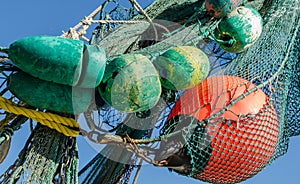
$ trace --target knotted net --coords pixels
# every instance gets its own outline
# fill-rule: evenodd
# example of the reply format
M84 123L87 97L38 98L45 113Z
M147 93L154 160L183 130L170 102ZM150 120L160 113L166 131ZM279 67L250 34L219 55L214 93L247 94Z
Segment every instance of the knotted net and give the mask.
M204 5L204 0L156 0L143 11L137 7L136 1L132 0L125 4L117 0L107 0L103 4L99 19L107 21L99 24L95 29L90 40L90 44L97 44L104 48L109 59L128 53L141 53L153 61L160 54L170 48L181 45L189 45L196 46L203 50L209 57L211 65L210 77L223 75L240 77L245 80L240 84L240 79L229 79L228 89L224 88L224 79L218 80L211 78L212 84L221 84L216 87L205 89L219 92L208 102L204 100L202 105L192 106L200 100L196 98L204 93L196 90L182 91L163 90L162 99L154 108L147 112L127 114L118 111L107 105L100 99L96 100L97 105L101 107L94 118L92 131L94 136L104 132L114 133L123 137L127 135L132 139L145 139L161 137L161 145L157 142L152 143L146 147L138 147L149 151L143 154L151 160L159 159L154 155L162 151L162 145L168 145L164 138L178 137L174 140L179 142L179 149L184 147L189 160L190 166L185 172L174 171L184 175L210 182L231 183L244 180L254 175L277 158L285 154L288 147L289 137L300 135L299 113L300 109L299 100L300 96L299 31L299 10L300 4L298 0L260 0L248 1L248 5L252 6L260 12L264 21L263 33L255 44L244 52L236 54L226 52L219 48L218 44L208 37L217 26L219 20L210 17L206 12ZM117 145L110 144L101 149L100 153L89 162L80 172L77 181L77 155L75 141L45 127L37 126L27 142L18 159L6 173L0 177L1 181L13 183L20 178L27 181L35 181L75 183L128 183L134 170L138 169L142 159L138 154ZM260 88L267 96L267 102L260 111L253 114L235 114L230 108L240 101L247 99L247 95L258 92ZM231 93L228 99L219 106L211 102L219 103L220 96L227 94L228 90L233 91L240 87L244 88L243 94ZM199 118L197 113L204 107L216 108L212 113L205 117ZM143 21L138 23L121 25L109 20L122 20ZM235 118L229 118L223 114L230 111ZM249 146L243 147L242 143L247 143ZM256 87L250 86L249 82L253 83ZM185 100L192 99L192 103ZM141 124L148 124L144 128ZM231 177L227 177L230 171ZM0 135L4 135L3 130Z
M257 42L243 53L235 54L226 52L219 48L215 41L206 39L207 33L215 28L216 19L209 19L205 11L202 1L176 1L169 9L153 11L163 2L157 0L145 10L151 18L158 18L183 24L189 29L183 29L170 37L157 41L151 33L151 26L145 31L138 25L132 28L126 39L139 40L134 42L122 42L123 37L117 37L117 42L105 37L98 38L97 43L110 50L120 44L123 49L117 51L113 50L111 55L129 52L146 54L149 58L155 58L155 53L159 53L175 46L182 45L195 45L203 50L209 56L211 65L210 76L228 75L240 77L256 85L256 88L247 92L251 88L247 82L242 85L247 85L244 95L254 93L260 89L268 96L268 102L260 112L253 114L235 114L235 120L225 118L223 113L236 103L246 98L243 94L236 101L233 93L228 103L208 116L201 119L193 117L178 116L174 115L179 112L183 114L195 114L206 105L210 105L210 108L214 108L211 102L202 104L199 108L196 102L200 100L192 96L205 95L200 92L185 92L186 98L180 99L181 92L175 92L173 101L167 103L166 108L163 112L160 119L156 120L156 129L160 129L160 135L166 136L177 131L183 138L186 144L178 146L186 147L192 167L187 173L178 173L210 182L232 183L244 180L254 175L280 156L285 154L288 147L289 137L299 135L299 99L299 52L299 1L248 1L247 4L257 9L263 17L264 22L263 33ZM197 21L193 20L188 23L186 19L181 19L179 15L175 18L171 12L179 12L191 18L195 8L198 12ZM97 160L96 158L82 170L80 177L84 177L84 173L90 176L88 170L94 170ZM130 29L128 25L119 27L113 34L117 35ZM111 177L111 183L125 182L129 181L121 177ZM247 142L251 146L241 149L242 145L234 141ZM222 90L223 80L219 81L211 81L219 83L221 87L207 90ZM216 101L227 92L223 91L211 101ZM167 25L170 30L178 29L178 25ZM100 174L104 169L102 164L96 169ZM211 137L208 129L218 132ZM98 158L102 163L106 159L99 154ZM220 158L227 160L231 163L226 165ZM189 98L195 99L193 107ZM236 133L239 128L244 134ZM182 105L175 106L176 98L177 102ZM148 45L143 49L145 41ZM185 127L189 127L182 131L178 131ZM259 134L264 138L257 138ZM227 178L229 172L232 176ZM154 132L151 137L156 137ZM241 157L245 157L240 160L236 159ZM164 5L167 7L171 2ZM94 181L91 177L89 182ZM122 168L126 170L125 164ZM241 160L246 160L243 164ZM221 152L224 156L220 156Z

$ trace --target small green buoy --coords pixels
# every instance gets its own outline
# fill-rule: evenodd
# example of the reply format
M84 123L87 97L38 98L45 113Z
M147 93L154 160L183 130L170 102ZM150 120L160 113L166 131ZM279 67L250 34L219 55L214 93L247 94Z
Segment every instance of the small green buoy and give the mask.
M57 112L74 114L78 114L86 111L92 100L93 89L85 88L78 88L39 79L32 76L24 72L20 71L13 74L9 77L8 84L8 89L18 98L24 102L32 106L39 108L50 110Z
M195 47L191 46L179 46L168 50L156 59L153 63L159 72L160 74L162 86L167 89L176 90L181 90L190 88L195 86L199 84L202 80L206 78L210 70L210 65L209 60L206 54L201 50Z
M105 68L106 58L104 50L98 46L85 45L83 41L53 36L31 36L16 41L11 44L8 51L9 58L12 60L15 65L25 72L35 77L48 81L52 81L61 84L89 88L93 88L97 86L102 78Z
M218 26L214 31L214 35L217 41L221 48L228 52L241 52L245 50L255 43L261 34L263 26L263 21L261 16L258 11L253 8L249 6L241 6L232 11L232 12L222 19Z
M99 93L106 102L116 109L120 111L127 112L139 112L147 110L153 107L158 101L160 97L161 93L161 85L160 81L159 76L155 68L151 62L148 58L140 54L129 54L117 58L111 61L107 66L105 71L104 76L98 88Z

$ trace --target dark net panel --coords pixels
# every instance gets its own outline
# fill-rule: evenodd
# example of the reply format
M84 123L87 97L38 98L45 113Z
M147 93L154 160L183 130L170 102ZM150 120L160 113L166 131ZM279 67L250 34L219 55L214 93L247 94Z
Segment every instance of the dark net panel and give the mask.
M298 31L297 36L295 40L293 49L290 55L291 55L290 59L292 63L292 61L296 61L291 67L292 74L291 78L291 82L289 88L288 96L287 103L288 101L287 108L287 113L288 111L286 123L288 124L289 137L293 136L297 136L300 135L300 99L300 61L300 31L298 27Z
M67 137L60 133L47 127L39 125L38 124L31 134L27 141L25 145L14 164L10 167L7 170L4 174L0 176L0 183L20 183L19 179L22 183L78 183L78 152L75 139L71 137Z
M299 113L299 94L299 76L297 70L299 71L299 1L292 1L287 0L283 1L271 1L266 3L271 5L264 16L264 30L260 38L256 44L249 48L247 52L241 54L231 63L225 69L224 73L241 77L250 81L258 85L263 83L276 73L276 77L262 88L269 97L275 107L279 121L280 132L279 139L279 143L277 147L274 159L283 154L287 151L288 140L290 135L297 135L299 124L299 116L295 113ZM279 70L280 67L285 60L283 69Z

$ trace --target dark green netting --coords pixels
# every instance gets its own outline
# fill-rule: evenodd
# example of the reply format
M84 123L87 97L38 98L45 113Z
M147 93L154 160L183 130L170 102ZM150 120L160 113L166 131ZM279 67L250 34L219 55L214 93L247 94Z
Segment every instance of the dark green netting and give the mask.
M297 61L299 62L294 62L294 64L290 66L292 72L291 75L291 79L290 86L287 88L291 91L288 94L287 102L288 101L289 102L287 105L287 118L286 122L288 123L287 127L288 127L289 136L295 136L300 135L300 125L299 121L300 109L300 100L299 102L300 96L300 61L299 63L300 57L300 51L299 53L300 47L299 41L300 39L300 32L298 27L298 31L297 36L295 40L294 46L291 52L290 62L299 60Z
M112 23L101 24L95 29L91 38L91 44L98 44L104 48L110 61L114 57L127 53L140 53L145 55L153 61L160 54L170 48L181 45L190 45L199 47L209 56L211 67L210 76L225 75L232 75L240 77L249 81L260 87L268 97L269 101L259 113L239 116L245 122L240 128L246 131L247 139L239 134L241 139L262 152L249 152L250 148L244 149L239 149L239 144L234 141L232 132L238 131L229 125L238 126L236 121L213 115L200 120L190 116L178 116L170 117L170 113L178 99L184 95L186 91L177 91L163 90L162 99L156 106L149 111L128 114L117 111L100 100L95 102L102 107L93 113L94 119L89 128L93 135L97 135L111 133L136 139L154 138L163 135L169 138L169 142L155 143L140 148L148 151L145 155L151 159L160 160L162 153L167 152L164 148L174 147L184 155L187 162L187 169L183 171L172 169L176 172L208 182L223 183L233 183L241 181L253 176L277 158L285 154L288 148L289 137L300 135L300 122L299 118L300 106L300 79L299 48L300 42L299 23L299 1L289 0L251 0L247 4L257 9L263 17L264 22L263 33L257 42L243 53L235 54L222 51L216 42L208 38L209 33L215 29L219 20L210 17L207 13L204 6L204 0L156 0L144 10L153 21L153 25L147 22L121 25ZM41 183L128 183L139 166L141 159L137 154L131 152L119 145L105 145L99 152L78 174L77 179L78 163L77 152L74 139L66 137L52 130L38 125L32 133L15 163L0 178L0 182L7 183L14 183L18 180ZM103 4L103 8L98 19L103 20L147 20L142 12L137 13L135 1L108 0ZM17 130L13 120L0 134L0 141L7 140L13 134L3 133L3 131ZM17 70L10 62L1 58L1 71ZM217 136L211 137L209 126L217 129ZM280 126L263 126L271 122L275 122L276 115ZM261 131L265 137L260 139L256 138L256 133ZM186 107L196 111L201 108L190 106L188 102ZM170 31L179 31L166 37L166 29ZM2 96L5 92L5 79L1 86ZM257 119L262 122L258 127L255 123ZM1 72L3 76L7 77L8 73ZM178 131L172 137L168 134ZM238 159L246 155L247 159ZM255 142L260 142L260 148ZM275 147L275 152L269 151ZM223 154L229 157L219 157ZM246 164L240 162L248 160ZM240 100L246 98L242 95ZM231 164L226 163L227 158ZM225 106L224 111L229 110ZM269 109L274 107L275 111ZM222 163L225 168L221 168Z
M19 179L23 182L30 183L78 183L78 154L77 149L76 142L75 138L67 137L55 131L43 126L38 125L33 131L26 143L24 148L23 148L14 164L0 177L0 183L16 183Z
M299 28L299 10L295 7L299 7L299 2L259 0L247 3L256 8L263 15L264 21L264 31L258 42L241 54L233 54L222 51L214 42L207 40L201 41L201 31L200 38L195 38L199 33L199 29L198 24L192 21L188 26L190 30L183 30L180 34L176 34L160 42L153 42L154 38L148 35L147 41L153 39L150 43L155 45L147 47L139 51L131 41L127 42L122 41L123 37L118 37L119 33L131 29L127 25L119 27L116 32L110 33L120 40L115 42L106 37L100 39L98 43L107 48L109 54L111 48L117 48L117 44L129 44L127 45L121 45L121 48L131 48L130 52L136 52L146 54L151 58L155 58L155 53L159 53L171 47L183 44L197 45L200 48L209 56L212 67L210 75L233 75L241 77L257 85L262 84L261 89L268 95L270 99L269 105L274 106L276 110L279 121L279 138L277 143L276 150L272 157L267 159L258 166L256 171L252 173L245 173L239 180L243 180L254 175L268 164L283 154L287 152L288 141L290 136L294 136L299 134L299 119L295 118L299 112L299 101L294 99L299 99L299 63L299 36L295 36ZM193 168L190 172L183 174L192 176L202 171L207 161L206 159L212 150L208 147L205 151L199 151L197 142L202 142L205 146L205 140L203 140L203 127L200 126L193 130L192 137L186 140ZM199 12L204 11L201 6L203 1L179 1L169 8L169 12L176 11L192 17L190 7L199 7ZM156 1L153 5L149 6L146 10L153 17L180 22L185 22L177 17L172 16L166 11L159 9L155 10L156 14L152 14L151 7L159 7L160 1ZM204 35L208 28L214 29L214 24L207 20L207 15L200 13L197 18L202 24L202 28ZM126 39L139 39L139 34L143 32L141 27L145 27L144 25L138 26L131 30ZM172 132L177 123L165 125L162 130L162 134L167 134ZM85 175L89 175L85 170L93 165L96 160L92 160L84 169ZM125 49L123 50L113 51L112 55L125 53L129 51ZM263 121L267 121L273 115L263 115ZM271 111L265 110L266 114L275 114ZM279 70L280 66L285 61L283 69ZM167 112L171 109L173 103L170 103ZM190 135L189 130L182 135ZM99 172L104 171L104 168L99 167ZM102 163L104 158L98 155ZM235 178L226 182L235 182ZM272 77L276 73L271 81L265 82ZM203 180L214 182L214 180L207 180L202 178ZM189 9L190 13L183 10ZM293 103L285 103L291 101L292 99ZM206 137L206 142L210 138Z
M289 2L291 1L272 1L271 7L266 13L264 20L264 30L258 42L246 52L239 55L235 60L237 62L232 62L225 68L224 73L242 77L243 78L249 80L258 85L263 83L276 74L275 78L262 88L271 98L276 109L278 117L280 121L280 135L279 142L274 159L286 152L289 137L295 135L299 135L299 131L297 131L297 127L299 127L299 119L297 115L299 112L299 85L299 33L299 5L298 1ZM283 69L279 68L284 64Z

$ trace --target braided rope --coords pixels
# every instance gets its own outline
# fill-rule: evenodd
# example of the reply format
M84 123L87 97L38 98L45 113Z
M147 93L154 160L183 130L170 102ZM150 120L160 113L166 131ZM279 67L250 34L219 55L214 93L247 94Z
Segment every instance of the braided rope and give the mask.
M18 115L22 115L32 119L35 121L40 123L50 128L54 129L63 134L67 136L71 136L76 137L79 133L79 126L77 122L74 119L70 118L63 117L52 113L36 111L32 109L28 109L24 107L21 107L6 99L2 97L0 97L0 108L1 108L8 112Z

